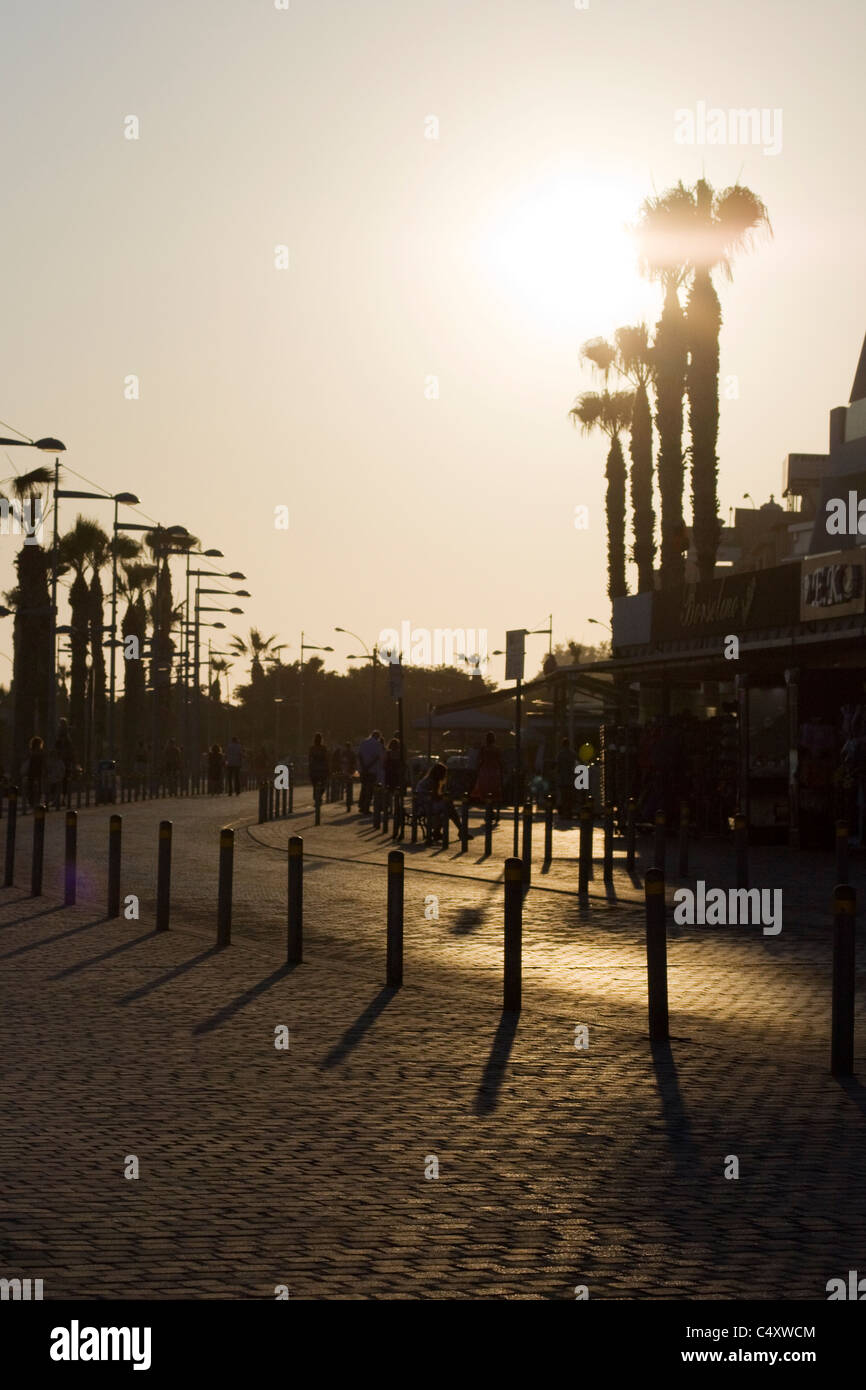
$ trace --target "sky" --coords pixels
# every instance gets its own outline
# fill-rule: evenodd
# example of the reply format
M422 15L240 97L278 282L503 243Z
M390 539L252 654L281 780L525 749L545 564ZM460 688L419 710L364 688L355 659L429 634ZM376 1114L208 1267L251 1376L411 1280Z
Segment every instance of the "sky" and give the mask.
M342 670L358 643L333 631L342 625L372 646L384 628L485 630L489 650L503 646L506 628L553 626L554 640L597 641L611 614L605 591L604 439L582 439L567 420L576 393L595 384L578 356L586 339L660 314L660 289L639 277L628 230L645 195L704 176L718 189L742 179L768 204L774 234L737 258L732 285L717 279L723 317L721 343L720 510L780 493L783 456L826 449L828 410L847 401L866 324L866 185L858 174L866 127L861 75L866 9L858 0L731 0L723 6L680 0L432 0L206 0L5 0L2 17L3 265L0 420L32 438L55 434L67 444L65 485L137 492L147 518L185 526L246 576L245 612L228 631L277 633L291 662L302 641L336 647L327 664ZM781 149L766 154L761 143L682 144L675 114L699 105L781 112ZM0 450L0 477L40 461L27 449ZM0 543L0 586L12 586L15 540ZM527 639L528 669L546 649L541 636ZM96 503L85 513L110 523L110 505ZM63 503L61 529L74 523L74 503ZM588 529L574 528L576 507L587 507ZM288 529L276 528L277 507L288 507Z

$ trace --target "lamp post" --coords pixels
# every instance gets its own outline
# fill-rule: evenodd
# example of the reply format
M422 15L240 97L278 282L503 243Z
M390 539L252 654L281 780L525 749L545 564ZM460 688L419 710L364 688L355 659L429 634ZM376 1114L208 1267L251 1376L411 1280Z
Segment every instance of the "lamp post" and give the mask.
M334 630L340 633L351 636L363 646L364 652L363 656L351 654L347 656L347 660L368 660L371 664L371 683L370 726L371 731L375 726L375 701L377 668L379 664L378 653L378 643L375 643L371 652L364 640L354 632L338 626Z
M304 717L304 650L311 650L333 652L333 647L304 643L304 633L302 630L300 650L299 685L299 705L298 736L299 740L298 759L303 757L304 737L303 727Z
M193 715L193 737L197 751L195 755L197 760L200 755L200 715L199 682L199 649L200 627L208 625L200 623L198 615L198 594L200 590L197 583L193 629L193 654L191 691L193 703L192 709ZM211 570L190 570L190 577L194 577L197 581L201 579L227 578L243 581L246 577L242 572L222 572ZM187 612L189 622L189 609Z

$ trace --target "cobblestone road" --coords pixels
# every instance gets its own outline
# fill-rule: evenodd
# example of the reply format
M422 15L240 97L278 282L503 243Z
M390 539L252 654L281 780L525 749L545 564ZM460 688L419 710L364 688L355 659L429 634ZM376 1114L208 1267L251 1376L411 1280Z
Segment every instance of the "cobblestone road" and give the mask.
M866 1089L828 1076L831 861L769 851L753 858L753 883L785 888L784 930L775 938L751 928L670 928L671 1046L651 1048L647 1037L645 963L639 884L618 867L611 902L597 873L588 903L575 898L574 833L557 832L549 874L537 874L524 911L524 1002L519 1021L501 1014L502 862L512 831L504 822L488 862L474 840L468 853L407 850L405 984L398 992L384 989L385 839L331 806L319 828L303 805L292 821L255 826L253 795L124 805L124 893L140 896L141 920L104 921L106 807L79 814L80 905L60 909L62 816L49 816L44 898L29 898L30 817L21 822L15 887L0 891L3 1089L0 1276L43 1277L46 1297L271 1297L280 1283L296 1298L572 1298L577 1284L599 1299L824 1298L826 1281L866 1265ZM305 961L285 968L285 844L290 831L305 837ZM214 950L218 828L236 825L234 938L231 950ZM156 824L163 815L174 820L172 928L154 934ZM696 847L692 867L711 882L730 884L730 854L708 845ZM864 1073L866 1037L861 974L858 990L857 1070ZM589 1026L589 1051L574 1049L576 1024ZM739 1180L723 1177L729 1154L739 1157ZM278 1026L289 1028L289 1050L273 1047ZM124 1179L125 1159L135 1154L141 1176Z

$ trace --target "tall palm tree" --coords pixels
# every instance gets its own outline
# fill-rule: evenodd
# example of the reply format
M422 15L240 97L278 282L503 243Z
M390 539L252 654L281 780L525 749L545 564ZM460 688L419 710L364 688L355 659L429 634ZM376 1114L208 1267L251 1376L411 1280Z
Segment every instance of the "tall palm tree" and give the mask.
M52 560L51 553L39 544L26 543L21 548L15 560L18 583L7 597L15 612L13 635L13 679L14 701L13 728L13 772L17 771L31 736L40 731L46 739L53 737L53 730L48 730L48 688L51 633L51 600L48 581ZM49 488L54 478L53 470L41 466L6 481L5 486L15 501L31 503L43 500L43 490Z
M685 571L683 552L686 540L683 516L684 464L683 441L683 404L687 367L687 340L685 318L678 291L689 273L683 236L692 223L691 196L682 185L644 200L635 230L641 273L661 284L664 296L662 314L656 326L652 351L656 400L655 421L660 440L657 466L661 504L661 587L674 587L683 582Z
M156 576L156 566L137 562L125 562L122 566L122 576L120 580L120 591L128 602L121 621L121 634L123 639L134 637L138 645L139 659L123 661L124 685L122 730L122 759L127 775L133 771L136 747L139 740L147 738L146 721L146 682L144 662L144 651L147 629L147 609L146 596L151 593Z
M87 579L87 571L95 562L95 558L108 542L108 538L97 522L79 516L71 530L61 537L59 545L59 559L74 575L68 596L71 612L70 646L71 650L70 732L83 756L86 722L88 670L87 655L91 624L91 597Z
M251 628L248 640L233 635L228 648L239 656L250 658L250 673L251 683L255 684L264 676L263 661L271 662L278 661L280 652L285 649L286 644L277 644L275 634L267 638L256 628Z
M634 393L627 391L604 392L587 391L581 394L570 411L571 422L586 435L598 429L610 439L606 468L607 489L606 504L608 539L608 594L612 600L627 593L625 569L626 471L620 436L630 425L634 402Z
M700 581L712 580L721 529L718 513L717 477L718 473L717 445L719 418L719 341L722 318L720 304L712 279L712 271L719 267L727 279L732 279L731 258L735 252L750 245L755 234L763 231L772 234L768 211L758 195L739 183L718 193L702 177L688 193L692 201L693 223L682 251L691 269L691 280L686 306L686 329L690 356L686 381L691 439L693 533Z
M629 452L631 457L630 486L634 540L632 556L638 570L638 592L650 591L654 588L655 530L655 517L653 509L653 489L652 422L648 393L653 377L652 353L646 324L617 328L613 345L602 338L591 340L581 348L581 356L592 364L604 377L606 386L611 368L635 388L634 404L629 433Z

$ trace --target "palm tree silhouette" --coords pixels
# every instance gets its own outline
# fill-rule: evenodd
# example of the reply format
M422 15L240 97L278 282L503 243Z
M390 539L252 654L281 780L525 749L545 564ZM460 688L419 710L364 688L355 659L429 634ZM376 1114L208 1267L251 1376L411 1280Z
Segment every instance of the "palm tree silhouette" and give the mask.
M606 506L608 539L608 594L612 600L626 594L625 563L626 471L620 436L630 425L634 402L634 393L626 391L605 392L588 391L581 394L570 411L571 422L586 435L598 429L610 439L605 475L607 480Z

